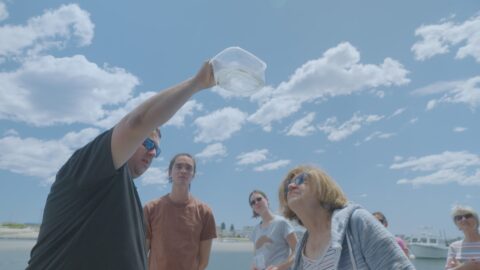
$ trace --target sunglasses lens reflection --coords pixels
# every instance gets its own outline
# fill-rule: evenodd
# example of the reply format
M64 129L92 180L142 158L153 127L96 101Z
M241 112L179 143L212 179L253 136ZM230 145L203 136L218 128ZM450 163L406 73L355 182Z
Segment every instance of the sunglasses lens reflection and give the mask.
M155 143L152 139L148 138L143 142L143 146L147 149L145 150L150 151L153 149L155 149L155 157L157 157L159 156L161 151L160 149Z
M301 174L294 178L293 178L286 182L284 187L285 197L286 198L288 194L289 188L288 188L291 183L294 183L297 187L305 182L305 173L301 173Z

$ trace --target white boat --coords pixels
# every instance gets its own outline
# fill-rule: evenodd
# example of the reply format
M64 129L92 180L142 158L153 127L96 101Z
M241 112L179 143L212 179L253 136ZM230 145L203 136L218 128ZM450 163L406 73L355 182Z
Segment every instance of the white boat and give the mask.
M417 236L409 237L408 242L409 249L412 254L417 258L441 259L445 259L447 255L448 251L448 246L445 237L441 237L440 234L434 234L429 231L426 231Z

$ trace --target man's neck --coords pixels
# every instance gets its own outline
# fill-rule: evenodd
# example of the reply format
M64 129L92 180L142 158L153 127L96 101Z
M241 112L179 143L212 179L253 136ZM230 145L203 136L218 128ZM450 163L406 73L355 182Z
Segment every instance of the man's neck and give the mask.
M190 196L189 188L187 187L177 187L173 186L172 189L171 193L169 195L170 198L173 202L178 203L185 203L189 200Z

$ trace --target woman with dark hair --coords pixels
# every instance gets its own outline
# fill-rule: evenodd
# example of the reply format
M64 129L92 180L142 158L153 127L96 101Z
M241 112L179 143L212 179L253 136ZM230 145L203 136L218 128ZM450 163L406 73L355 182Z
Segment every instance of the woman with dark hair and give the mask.
M280 216L273 214L269 208L269 203L268 198L264 192L257 190L253 190L249 196L249 203L252 209L254 218L261 217L261 221L254 229L250 238L254 243L254 261L252 267L253 270L288 270L293 261L294 250L297 242L297 239L292 226L287 220Z
M462 206L458 205L453 208L452 213L453 222L454 222L458 229L462 231L464 235L464 239L456 241L450 244L447 258L446 269L453 270L470 270L468 269L476 270L480 269L480 245L479 222L478 215L474 209L468 206Z
M308 166L300 166L290 170L280 186L279 193L280 202L285 218L296 220L307 229L297 248L292 270L308 270L312 269L333 270L366 270L415 269L411 263L403 253L392 234L387 231L370 213L359 206L349 202L341 189L326 173L316 167Z
M381 212L378 211L371 214L386 228L388 228L389 223L385 215ZM410 258L409 251L407 245L403 239L399 237L395 237L396 240L399 246L400 246L407 258Z

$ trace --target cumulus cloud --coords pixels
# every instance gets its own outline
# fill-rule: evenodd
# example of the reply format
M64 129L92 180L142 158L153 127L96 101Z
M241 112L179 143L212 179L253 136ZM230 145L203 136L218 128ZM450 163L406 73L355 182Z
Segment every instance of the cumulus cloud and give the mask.
M7 25L0 27L0 40L3 40L0 44L0 58L13 57L22 57L26 55L36 55L46 50L53 48L61 48L66 46L67 41L71 40L79 46L85 46L90 45L94 35L94 24L91 22L89 13L83 10L76 4L70 4L68 5L63 5L57 9L53 10L48 10L40 16L29 19L25 26ZM0 17L3 12L0 5ZM5 10L2 15L5 16Z
M72 57L56 58L49 55L27 60L17 71L0 73L0 119L5 119L24 122L38 126L47 126L62 123L68 124L77 122L95 125L99 121L108 116L105 106L117 104L128 100L134 87L139 83L138 79L124 70L119 68L107 67L101 68L87 60L84 56L78 55Z
M0 21L7 19L9 15L5 4L6 3L0 2Z
M200 111L203 109L203 105L200 103L194 100L190 100L185 103L165 125L166 126L171 125L176 127L179 128L184 126L186 117L191 116L196 112L194 111Z
M254 171L262 172L263 171L270 171L275 170L282 167L286 166L292 162L289 160L280 160L259 166L258 166L254 168Z
M150 167L139 179L142 185L142 186L153 185L159 185L163 187L167 186L168 182L168 175L167 170L166 168Z
M250 152L244 153L242 153L236 157L238 166L239 165L244 165L255 164L260 162L266 159L269 152L267 149L257 149L255 150Z
M68 132L59 142L65 145L69 146L69 148L74 149L80 148L89 142L99 134L101 132L97 129L93 128L87 128L77 132Z
M472 109L476 109L480 104L480 76L476 76L466 80L439 82L414 90L411 94L423 96L429 95L442 94L442 96L438 98L430 100L427 104L426 107L427 110L431 110L443 103L463 104L467 105Z
M227 148L221 143L215 143L209 145L205 147L205 149L201 152L195 155L197 157L201 159L206 159L221 158L226 156L227 154Z
M0 27L0 58L19 62L17 70L0 71L0 119L22 122L37 126L50 126L58 124L81 123L106 128L113 126L125 113L126 108L117 108L112 110L113 106L133 102L131 95L132 91L140 83L137 78L123 69L106 65L102 67L90 62L82 55L60 58L41 54L50 49L61 49L71 44L81 46L87 46L91 44L94 33L94 25L90 19L89 13L83 10L77 4L61 5L59 8L45 11L42 15L29 19L25 25L6 25Z
M243 112L236 108L228 107L215 111L208 115L197 118L194 123L197 127L196 134L194 140L196 142L201 142L208 143L216 141L223 141L230 138L233 134L241 129L246 120L247 114Z
M437 184L456 183L463 186L476 185L480 185L480 156L464 151L452 152L446 151L440 154L424 156L425 157L411 157L406 160L399 160L390 166L390 169L399 170L406 170L413 174L424 174L410 178L404 178L397 181L398 184L411 184L415 186L418 186L430 184Z
M476 15L462 23L456 23L451 20L453 19L442 20L442 23L438 24L424 25L416 29L415 35L420 37L422 39L414 44L411 49L413 52L417 60L424 60L439 54L444 54L449 52L452 47L462 44L457 51L455 58L462 59L468 56L471 56L475 58L477 62L480 62L480 15Z
M313 134L316 130L315 126L311 125L315 117L315 113L311 112L313 113L310 113L304 117L298 120L292 125L290 129L287 133L288 136L300 136L302 137L307 136Z
M357 113L355 113L352 118L341 124L338 124L337 118L335 117L328 118L323 124L318 126L318 129L322 131L327 135L328 140L333 141L339 141L345 139L360 129L363 125L367 124L381 120L384 116L374 115L360 115Z
M109 110L105 110L106 117L95 122L94 124L100 127L109 128L113 126L117 123L127 114L133 110L149 98L156 94L156 92L142 92L137 96L128 100L123 106L113 109ZM176 114L166 123L162 126L174 126L180 128L184 126L186 117L193 115L195 111L199 111L203 109L203 105L194 100L190 100L184 104Z
M252 122L261 125L266 131L270 131L272 122L278 122L299 110L304 102L310 102L318 100L324 100L336 96L349 95L381 86L396 86L405 84L410 81L407 77L408 71L397 61L386 57L382 63L378 65L360 63L360 55L356 48L346 42L326 51L321 58L309 61L295 71L288 81L283 82L276 88L265 88L259 93L253 96L251 100L259 102L260 108L247 119Z
M0 165L0 169L27 176L39 177L44 183L49 184L53 182L55 175L59 168L63 165L73 152L78 147L91 140L99 133L99 130L88 128L77 133L73 132L68 133L62 138L58 140L42 140L35 138L22 138L16 135L0 138Z
M114 126L117 123L128 113L134 109L143 102L157 93L153 92L142 92L137 96L128 100L126 103L122 103L123 106L117 106L109 110L104 110L105 117L102 118L90 124L92 124L107 129Z

